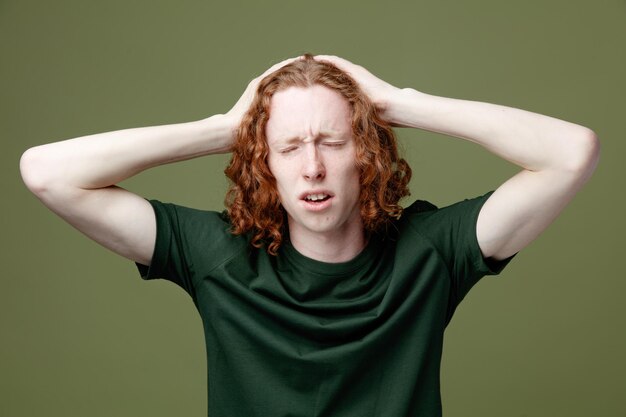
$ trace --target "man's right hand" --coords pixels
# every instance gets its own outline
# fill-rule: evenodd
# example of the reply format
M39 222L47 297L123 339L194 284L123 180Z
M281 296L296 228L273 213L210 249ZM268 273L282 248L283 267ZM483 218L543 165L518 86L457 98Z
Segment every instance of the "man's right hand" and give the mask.
M20 170L26 186L52 211L90 238L107 248L127 258L145 265L150 264L156 238L156 221L152 206L143 198L115 185L119 182L151 167L211 154L228 152L232 146L234 134L253 99L258 84L263 77L297 58L292 58L276 64L251 82L233 108L224 115L217 115L195 122L127 129L91 135L33 147L24 152L20 161Z
M231 109L224 115L229 124L233 127L233 133L238 128L245 114L249 109L255 96L260 81L267 76L286 65L302 57L296 57L284 60L272 66L262 74L250 81L242 95Z

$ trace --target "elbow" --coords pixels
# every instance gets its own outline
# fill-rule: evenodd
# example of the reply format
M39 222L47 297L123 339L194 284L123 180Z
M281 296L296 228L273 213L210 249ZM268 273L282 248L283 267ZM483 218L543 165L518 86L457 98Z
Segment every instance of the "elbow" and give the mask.
M588 129L582 140L583 144L582 146L583 150L582 152L583 156L582 159L581 170L588 172L590 174L594 172L598 164L600 156L601 147L599 139L596 133L592 130Z
M50 180L49 175L49 171L46 167L45 160L39 147L33 147L25 151L20 158L19 167L22 179L27 188L36 195L43 195L49 187Z
M601 148L599 139L595 132L588 128L584 128L583 133L574 140L575 144L574 149L571 155L568 166L568 171L575 173L577 177L579 177L583 183L587 181L594 172L599 162Z

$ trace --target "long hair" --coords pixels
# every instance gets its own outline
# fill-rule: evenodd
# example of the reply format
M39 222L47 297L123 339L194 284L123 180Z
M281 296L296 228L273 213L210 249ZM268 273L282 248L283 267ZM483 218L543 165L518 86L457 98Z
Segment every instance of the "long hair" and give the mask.
M265 132L266 125L270 116L271 99L276 92L292 87L309 87L315 85L325 86L341 94L349 103L352 111L351 120L352 131L356 149L356 163L360 178L360 216L366 233L381 232L391 223L393 218L399 218L403 210L398 201L409 194L408 186L411 176L411 169L405 160L399 157L395 135L390 125L379 116L378 110L350 76L332 64L315 60L313 55L307 54L302 59L296 60L282 67L261 80L254 98L237 131L231 160L224 172L231 181L225 202L232 227L232 233L238 235L251 232L251 244L258 248L266 244L268 253L276 255L283 239L286 214L280 202L275 179L268 166L268 147Z

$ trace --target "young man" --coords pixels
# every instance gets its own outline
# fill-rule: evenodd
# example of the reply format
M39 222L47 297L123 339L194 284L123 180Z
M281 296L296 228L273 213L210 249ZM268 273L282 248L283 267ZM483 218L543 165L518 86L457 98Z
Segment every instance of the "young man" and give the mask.
M492 104L438 97L389 85L362 68L336 56L305 56L281 62L253 81L230 112L196 122L109 132L31 148L22 156L21 169L25 183L51 210L104 246L136 262L143 278L167 278L187 290L202 317L207 345L209 416L281 416L388 417L441 415L439 375L444 330L463 297L482 276L497 273L552 222L592 174L598 161L599 143L592 130L546 116ZM397 201L407 194L411 170L398 155L391 126L421 128L471 140L523 169L496 190L440 209L420 200L403 210ZM226 173L233 182L227 198L228 212L223 214L145 200L113 184L150 167L233 149L233 157Z

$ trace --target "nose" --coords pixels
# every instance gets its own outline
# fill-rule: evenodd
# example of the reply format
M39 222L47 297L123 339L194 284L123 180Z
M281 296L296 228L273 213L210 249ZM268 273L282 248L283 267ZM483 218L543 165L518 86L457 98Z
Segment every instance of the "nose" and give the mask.
M317 147L313 144L308 144L311 146L308 146L306 152L304 152L304 158L302 168L304 178L310 181L319 181L325 177L325 168L318 151Z

